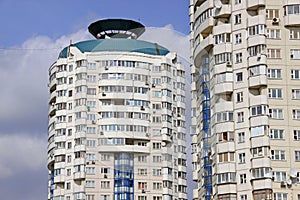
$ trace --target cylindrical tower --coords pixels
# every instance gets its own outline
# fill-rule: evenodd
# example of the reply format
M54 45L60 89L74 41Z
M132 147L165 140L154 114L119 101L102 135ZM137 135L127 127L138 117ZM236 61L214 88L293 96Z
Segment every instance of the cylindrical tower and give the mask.
M176 54L157 44L144 41L136 40L146 29L142 24L130 20L118 19L105 19L91 24L88 29L97 39L72 44L61 51L58 60L49 68L49 90L50 94L49 107L48 150L49 187L48 200L75 200L84 199L88 200L105 199L127 200L132 199L151 199L156 200L187 199L186 163L185 97L185 74L184 67L178 63Z

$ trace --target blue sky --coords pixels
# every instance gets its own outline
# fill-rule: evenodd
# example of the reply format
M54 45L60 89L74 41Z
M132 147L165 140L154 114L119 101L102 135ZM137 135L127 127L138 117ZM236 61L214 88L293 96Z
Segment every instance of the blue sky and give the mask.
M184 34L189 34L189 18L188 13L189 1L185 0L153 0L149 1L143 0L90 0L86 1L72 0L53 0L49 1L39 0L0 0L0 22L1 26L0 37L0 47L7 47L16 45L24 42L27 38L39 35L46 35L52 38L57 38L63 35L72 33L77 30L88 26L85 22L95 20L101 18L126 18L140 20L144 25L154 27L161 27L171 23L174 29Z
M179 0L154 0L150 1L138 0L90 0L84 1L72 0L53 0L49 1L39 0L0 0L0 93L0 187L1 199L12 200L20 199L25 200L36 200L47 199L47 186L48 172L46 167L47 159L47 136L48 92L47 84L48 78L48 68L56 60L60 50L69 44L70 39L75 42L94 38L88 33L87 28L90 23L103 18L125 18L139 21L149 28L140 39L159 43L172 51L176 51L181 59L185 61L187 68L189 57L189 18L188 14L189 6L189 1Z

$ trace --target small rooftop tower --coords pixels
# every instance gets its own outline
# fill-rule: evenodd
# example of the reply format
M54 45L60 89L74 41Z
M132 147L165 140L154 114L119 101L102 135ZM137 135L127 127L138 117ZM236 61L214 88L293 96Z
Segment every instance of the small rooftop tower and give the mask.
M89 25L88 29L91 34L97 39L112 38L125 38L136 39L145 32L145 26L138 22L130 20L122 19L103 19L105 20L100 20L93 23Z

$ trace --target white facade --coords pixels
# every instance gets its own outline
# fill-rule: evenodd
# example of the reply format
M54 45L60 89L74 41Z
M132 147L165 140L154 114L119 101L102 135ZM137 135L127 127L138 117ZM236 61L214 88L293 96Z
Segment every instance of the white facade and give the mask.
M192 71L192 134L193 178L198 184L198 188L194 192L194 199L228 199L232 200L291 199L300 199L299 175L300 169L300 145L299 134L300 126L299 117L300 103L299 99L300 39L300 2L296 0L275 1L267 0L190 0L191 48L193 62ZM209 127L208 132L204 127Z
M49 103L48 152L49 186L48 199L55 200L76 200L80 199L93 200L133 199L140 200L182 200L187 199L186 161L185 96L185 81L184 68L176 62L176 53L169 53L162 55L153 55L146 52L101 50L83 52L79 44L69 46L66 57L61 57L49 68L49 83L50 99ZM121 39L132 41L134 39Z

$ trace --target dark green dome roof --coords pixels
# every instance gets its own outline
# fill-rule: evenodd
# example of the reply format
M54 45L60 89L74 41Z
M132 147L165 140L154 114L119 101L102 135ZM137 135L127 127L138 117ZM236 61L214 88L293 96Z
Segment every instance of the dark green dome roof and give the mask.
M165 55L169 53L169 50L157 44L139 40L129 39L116 38L113 38L109 39L104 39L92 40L84 41L73 44L71 45L77 47L82 53L87 52L93 52L112 51L131 52L135 52L147 54L152 55ZM59 53L59 58L66 58L67 56L68 47L66 47Z

